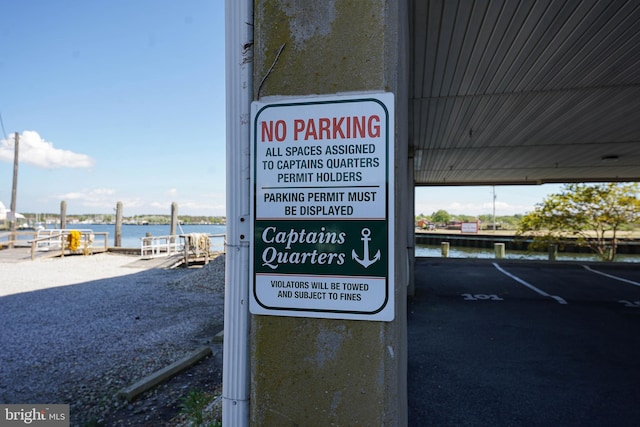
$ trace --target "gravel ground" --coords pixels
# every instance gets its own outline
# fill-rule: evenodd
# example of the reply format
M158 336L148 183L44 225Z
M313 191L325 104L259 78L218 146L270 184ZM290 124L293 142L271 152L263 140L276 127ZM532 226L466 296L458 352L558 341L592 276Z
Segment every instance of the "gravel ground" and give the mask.
M119 410L133 409L132 405L115 397L119 390L183 357L194 350L211 342L211 338L223 328L224 284L224 256L217 257L209 265L199 269L162 269L143 266L136 257L108 254L89 256L69 256L64 258L0 264L0 403L67 403L71 405L71 426L100 425L101 421Z

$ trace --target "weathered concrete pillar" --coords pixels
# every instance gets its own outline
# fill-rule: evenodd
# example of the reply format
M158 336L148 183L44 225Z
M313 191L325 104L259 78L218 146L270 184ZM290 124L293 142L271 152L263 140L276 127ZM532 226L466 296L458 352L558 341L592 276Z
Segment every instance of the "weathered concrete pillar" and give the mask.
M414 172L414 151L412 146L408 146L407 178L408 192L407 196L410 202L411 222L407 224L407 240L409 244L407 248L408 254L408 280L407 295L410 297L415 296L415 277L414 273L415 269L415 242L416 238L415 227L415 192L414 181L415 177Z
M555 261L557 260L558 250L558 245L556 244L550 244L548 248L548 257L549 261Z
M403 426L407 424L406 362L407 358L406 295L410 269L407 228L412 226L414 213L410 211L413 187L409 180L407 146L407 23L405 2L376 0L368 1L319 1L257 0L254 9L254 99L272 95L293 96L371 91L395 93L395 166L395 193L394 226L395 274L391 279L395 289L395 320L391 322L262 316L252 315L250 346L251 358L251 387L250 420L254 426Z

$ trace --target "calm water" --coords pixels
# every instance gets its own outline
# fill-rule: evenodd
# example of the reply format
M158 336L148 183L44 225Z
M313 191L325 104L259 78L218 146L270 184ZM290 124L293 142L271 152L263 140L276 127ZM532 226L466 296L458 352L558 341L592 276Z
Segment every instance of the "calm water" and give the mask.
M148 232L153 236L167 236L170 232L170 225L122 225L122 247L133 248L140 248L141 240ZM494 249L450 247L449 258L475 258L490 259L495 258ZM178 234L198 233L215 234L226 234L226 225L183 225L177 229ZM96 232L109 232L108 245L113 246L114 242L115 228L114 224L106 225L97 224L87 225L74 225L68 225L68 229L90 229ZM522 251L506 250L505 259L548 260L548 254ZM417 244L416 249L416 257L441 257L441 247L437 245L427 245ZM600 261L595 255L564 253L559 252L557 257L558 261ZM617 255L616 262L627 262L640 263L640 255ZM224 242L223 238L212 239L212 248L217 251L224 251ZM20 237L28 240L32 238L31 235Z
M148 232L153 236L168 236L170 233L170 225L123 225L121 231L121 246L128 248L139 248L141 245L141 238L146 237ZM182 225L177 228L177 234L202 233L211 234L226 234L226 225ZM68 225L67 229L90 229L96 232L108 232L108 246L114 246L115 230L115 224L89 224L91 225L78 224ZM216 238L212 240L212 250L221 251L224 249L224 238ZM100 237L99 242L103 242Z
M495 258L495 253L493 249L456 247L450 247L449 254L449 258L468 258L491 259ZM542 260L548 260L548 254L543 252L533 252L510 250L505 250L505 259ZM584 253L565 253L559 252L556 259L559 261L592 261L596 262L600 259L595 255ZM417 257L441 257L441 247L438 245L429 245L417 244L415 252ZM620 254L616 256L616 262L627 262L640 263L640 256Z

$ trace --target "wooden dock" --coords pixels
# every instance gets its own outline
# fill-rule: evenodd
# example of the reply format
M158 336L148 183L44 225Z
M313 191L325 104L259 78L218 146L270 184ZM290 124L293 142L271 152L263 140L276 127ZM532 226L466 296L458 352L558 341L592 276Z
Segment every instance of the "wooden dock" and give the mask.
M31 260L31 249L24 247L16 247L18 248L7 249L7 248L0 250L0 263L14 263Z
M53 258L57 257L70 256L85 255L85 253L81 250L72 251L67 249L63 251L59 249L50 251L37 251L33 252L33 258L31 247L15 247L10 249L6 248L0 250L0 263L7 263L29 261L40 259ZM94 254L107 252L107 248L100 247L91 249L86 255L90 255Z
M24 260L32 260L46 258L61 257L73 255L89 255L97 253L102 253L107 251L108 233L104 232L95 233L91 230L80 230L48 229L39 231L35 234L33 239L27 240L16 239L12 233L4 233L3 237L8 239L5 241L0 241L0 262L18 262ZM70 247L69 240L70 236L75 236L76 240L74 251ZM95 238L103 240L102 244L98 244Z

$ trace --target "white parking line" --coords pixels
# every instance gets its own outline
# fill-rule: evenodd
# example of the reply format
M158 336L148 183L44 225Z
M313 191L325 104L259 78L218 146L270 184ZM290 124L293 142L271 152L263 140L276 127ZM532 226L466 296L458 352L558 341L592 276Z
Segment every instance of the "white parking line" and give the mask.
M630 280L616 276L612 275L599 271L593 269L586 265L583 265L584 268L594 273L599 274L603 276L627 283L637 286L640 286L640 283Z
M496 269L511 278L543 296L551 298L555 300L560 304L568 304L564 299L558 296L551 295L539 289L522 279L508 272L501 267L497 263L493 263Z

